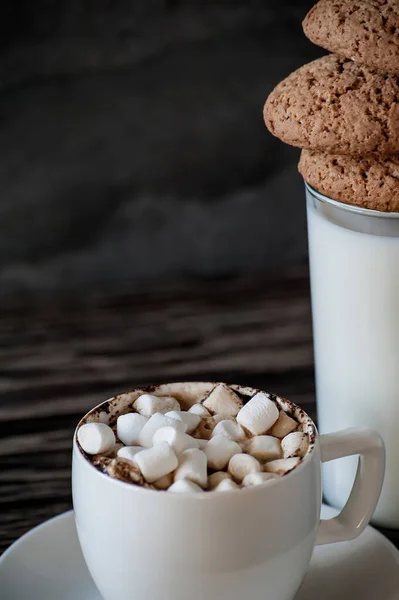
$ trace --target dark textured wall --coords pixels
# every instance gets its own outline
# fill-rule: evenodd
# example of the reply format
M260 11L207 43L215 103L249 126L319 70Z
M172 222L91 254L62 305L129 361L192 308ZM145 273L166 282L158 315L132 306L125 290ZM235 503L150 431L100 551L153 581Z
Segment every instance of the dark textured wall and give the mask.
M306 230L302 184L295 168L299 153L271 138L262 122L262 105L271 88L290 71L320 54L302 34L301 21L313 1L212 2L68 0L56 2L45 0L29 2L10 2L1 23L0 122L0 289L2 293L27 289L112 285L148 277L214 275L268 269L306 259Z

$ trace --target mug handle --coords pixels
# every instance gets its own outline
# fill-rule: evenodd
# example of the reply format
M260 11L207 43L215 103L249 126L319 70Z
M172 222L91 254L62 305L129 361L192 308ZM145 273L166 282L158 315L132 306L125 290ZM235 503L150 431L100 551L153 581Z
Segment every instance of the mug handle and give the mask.
M385 467L385 450L383 441L378 433L369 429L350 428L345 430L320 436L321 454L321 462L327 462L336 459L359 454L359 461L356 475L350 495L342 511L334 518L320 521L316 545L322 545L335 542L349 541L359 536L369 523L378 501L380 495L383 482Z

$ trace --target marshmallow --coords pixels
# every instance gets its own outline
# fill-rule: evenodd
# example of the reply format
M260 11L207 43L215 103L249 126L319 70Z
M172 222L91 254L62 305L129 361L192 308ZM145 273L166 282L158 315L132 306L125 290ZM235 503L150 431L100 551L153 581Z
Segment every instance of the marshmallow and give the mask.
M174 483L169 487L168 492L177 493L182 493L203 492L202 488L196 484L190 481L183 479L184 480L179 480Z
M189 435L178 430L172 427L164 427L157 430L153 437L153 443L154 445L158 444L162 442L167 442L177 455L181 453L190 448L198 448L199 446L198 441L194 438Z
M194 438L197 439L199 449L204 450L205 450L206 445L207 445L209 440L202 439L198 438Z
M224 479L215 487L213 491L218 492L230 491L234 490L239 489L239 487L235 482L230 479Z
M85 424L79 428L77 435L78 441L83 450L88 454L93 455L111 450L115 444L115 436L113 431L107 424L101 423L95 423L94 422Z
M113 458L117 457L118 452L118 450L125 446L121 443L115 443L113 447L110 450L101 452L101 455L106 457Z
M151 447L153 444L153 437L157 430L166 427L172 427L184 433L185 433L186 429L186 425L178 420L167 417L163 414L159 413L155 413L155 414L151 416L146 424L144 425L139 434L139 438L138 440L140 445L146 447Z
M241 454L241 447L237 443L223 435L217 435L210 440L207 444L204 451L207 458L209 468L216 470L220 470L226 467L232 457L237 454Z
M141 430L148 420L149 418L137 413L128 413L118 417L117 422L117 435L120 440L127 446L133 446L138 444L139 434Z
M228 466L228 471L232 477L236 482L241 483L247 474L251 473L260 472L262 471L262 467L258 460L252 456L247 454L235 454L230 460Z
M212 432L211 436L213 437L217 435L223 435L228 438L234 441L242 441L246 439L246 435L242 428L236 422L229 420L222 420L218 422Z
M205 439L209 440L211 436L213 430L215 426L215 422L213 417L203 417L200 422L196 429L192 432L192 436L196 438Z
M258 392L239 412L237 416L237 422L248 430L254 435L259 435L264 433L272 427L279 417L279 412L277 406L269 397L265 392Z
M169 411L180 411L180 404L175 398L168 396L157 396L149 394L143 394L137 398L133 406L136 411L142 415L150 417L156 413L165 413Z
M212 490L218 486L220 482L226 479L232 480L231 479L231 477L227 472L223 471L217 471L209 476L208 479L208 489Z
M153 485L156 489L161 490L167 490L173 483L173 473L170 473L153 482Z
M187 425L186 433L189 434L198 426L202 418L198 415L183 411L170 411L165 414L165 416L179 420Z
M114 459L102 459L110 462L104 465L103 471L113 478L130 483L143 486L144 482L143 477L138 467L130 461L118 457Z
M98 422L103 423L108 425L110 420L110 416L107 412L103 411L101 411L98 416Z
M279 479L278 475L271 473L261 472L261 473L258 472L254 473L250 473L244 477L242 484L245 487L251 487L264 484Z
M139 446L124 446L118 450L117 456L126 460L128 460L134 463L136 463L134 459L137 453L143 451L143 447Z
M280 440L271 436L267 435L261 436L256 436L249 440L244 450L249 454L253 456L257 459L263 461L275 460L281 457L281 447Z
M175 470L178 465L178 460L174 452L167 442L162 442L162 443L137 453L134 462L139 468L146 481L149 483L156 481Z
M287 435L293 431L298 428L298 423L293 419L286 414L282 409L279 414L279 417L269 432L269 434L280 439L284 438Z
M225 420L230 421L235 423L236 421L235 417L231 415L225 414L215 414L213 417L215 424L217 424Z
M175 475L175 481L186 479L203 487L206 487L207 483L207 458L204 452L198 449L188 449L179 456L179 463Z
M298 457L294 457L290 458L285 458L279 459L266 463L264 467L265 471L270 473L274 473L278 475L283 475L287 473L296 467L302 460Z
M301 432L293 432L284 437L281 443L284 458L287 458L295 456L304 457L308 450L309 440L308 442L308 437L305 433Z
M236 416L243 405L241 399L226 385L220 382L212 391L202 404L212 413L215 414L225 414L233 416Z
M195 414L201 417L207 417L211 416L210 413L202 404L197 403L192 405L188 411L188 413L193 414Z

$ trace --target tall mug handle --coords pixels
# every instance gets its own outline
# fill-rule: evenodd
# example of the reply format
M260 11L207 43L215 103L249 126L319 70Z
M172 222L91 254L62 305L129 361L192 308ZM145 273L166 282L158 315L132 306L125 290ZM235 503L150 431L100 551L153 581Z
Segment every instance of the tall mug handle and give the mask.
M362 429L352 428L343 431L327 434L320 436L322 462L328 462L332 460L359 454L359 461L356 475L350 495L346 504L340 513L335 518L321 520L316 541L316 546L334 542L348 541L355 538L361 534L368 524L376 507L381 491L385 469L385 450L383 441L378 433L369 429Z

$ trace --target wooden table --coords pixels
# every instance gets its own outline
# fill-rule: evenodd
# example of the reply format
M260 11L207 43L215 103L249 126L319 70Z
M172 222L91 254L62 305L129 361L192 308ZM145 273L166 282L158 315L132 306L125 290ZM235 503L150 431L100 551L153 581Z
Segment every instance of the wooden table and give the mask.
M159 285L143 293L125 293L113 296L95 294L51 296L31 298L29 303L2 307L0 316L0 552L30 528L53 516L71 508L70 466L72 433L79 419L88 409L111 396L141 384L178 380L222 380L261 387L285 396L304 407L311 416L315 417L312 339L308 271L303 268L280 275L212 281L171 286Z

